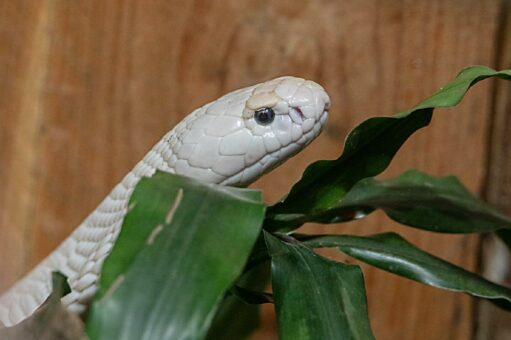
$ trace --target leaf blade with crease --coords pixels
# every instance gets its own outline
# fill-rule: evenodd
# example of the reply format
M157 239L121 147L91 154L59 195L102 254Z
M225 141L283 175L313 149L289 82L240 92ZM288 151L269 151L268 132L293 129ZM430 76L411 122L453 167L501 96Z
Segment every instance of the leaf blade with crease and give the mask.
M511 309L511 289L499 285L487 280L480 276L430 254L416 247L397 234L393 233L385 233L372 236L334 235L315 236L295 235L301 240L307 245L314 248L331 247L336 247L348 255L379 268L403 277L435 287L457 292L463 292L478 297L487 299L505 309Z
M151 178L143 178L137 186L130 200L131 210L126 217L120 234L113 251L104 264L99 291L92 306L88 324L87 332L91 339L159 339L188 337L203 338L224 295L241 272L259 232L264 214L264 207L260 192L253 190L221 187L214 185L206 185L184 177L159 172Z
M363 274L358 266L341 264L322 258L303 245L285 242L265 232L265 236L272 259L272 281L280 339L356 339L365 340L374 338L369 324Z
M295 229L309 220L313 220L313 216L322 212L338 204L355 183L364 178L376 176L385 170L400 147L413 133L429 124L434 109L452 107L458 104L471 86L484 79L491 77L497 77L502 79L511 80L511 70L496 71L485 66L472 66L461 71L456 78L447 84L433 95L411 109L389 117L377 117L368 119L356 127L346 138L344 149L340 157L334 160L324 160L313 163L306 169L302 177L292 188L288 195L280 202L269 208L265 224L265 229L270 231ZM332 223L353 219L353 214L330 221Z
M372 178L364 179L355 184L339 204L309 218L315 222L326 222L334 220L339 216L351 214L360 214L365 215L376 209L381 209L391 218L399 223L417 228L436 232L451 233L489 232L501 229L511 229L511 220L506 216L474 196L454 176L436 177L414 170L410 170L390 180L378 181Z

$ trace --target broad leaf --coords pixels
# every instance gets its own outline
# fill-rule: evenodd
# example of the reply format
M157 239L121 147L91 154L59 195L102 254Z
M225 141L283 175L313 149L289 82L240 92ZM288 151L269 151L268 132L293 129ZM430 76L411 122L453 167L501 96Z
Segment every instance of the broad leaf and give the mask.
M390 117L380 117L368 119L355 128L347 137L342 155L336 160L315 162L306 169L300 181L295 184L285 199L269 209L268 216L265 226L266 230L281 230L295 228L301 225L302 221L307 219L307 215L315 215L338 205L340 201L353 186L361 179L378 175L387 168L395 154L410 135L419 129L429 124L433 110L442 107L451 107L457 105L470 87L479 81L489 77L496 77L511 80L511 70L498 72L484 66L474 66L463 70L459 75L429 98L420 103L412 109ZM352 219L354 215L338 216L338 221Z
M511 308L511 289L493 283L476 274L441 259L419 249L395 233L386 233L368 237L345 235L319 236L312 237L308 236L295 236L312 248L327 247L337 247L345 253L359 260L406 278L411 279L435 287L458 292L463 292L478 297L489 299L493 302L507 309Z
M269 234L265 234L266 239L272 259L272 283L275 301L280 339L284 340L289 339L295 340L308 339L358 339L363 340L374 339L369 323L363 275L358 266L341 264L326 259L316 254L306 247L291 239L291 243L285 242Z
M204 338L222 298L240 274L260 231L265 208L259 191L202 184L191 179L164 173L158 173L151 178L143 178L135 189L130 201L131 208L124 221L122 230L111 254L104 264L98 293L95 298L88 321L87 332L91 339L159 339Z
M70 292L70 289L65 276L58 272L52 272L52 292L45 302L28 318L14 326L6 328L0 328L0 339L11 340L51 340L55 339L68 340L86 339L83 330L83 324L79 317L75 314L70 313L61 303L61 298L65 295Z
M363 179L356 184L338 204L317 214L308 215L306 220L302 219L300 222L311 221L327 223L338 220L342 216L366 215L375 209L383 209L387 215L396 221L406 225L437 232L455 233L488 232L503 228L511 228L511 220L507 217L474 196L454 176L442 177L433 177L415 170L411 170L393 179L382 181L378 181L372 178Z

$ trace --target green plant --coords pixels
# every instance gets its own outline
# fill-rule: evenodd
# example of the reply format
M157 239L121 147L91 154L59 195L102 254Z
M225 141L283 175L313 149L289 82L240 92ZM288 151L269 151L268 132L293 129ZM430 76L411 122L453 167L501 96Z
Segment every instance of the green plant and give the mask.
M338 235L305 235L292 232L306 222L339 223L364 217L380 208L392 219L407 226L442 233L496 233L510 245L509 234L500 232L511 228L511 220L475 197L454 177L438 178L413 170L389 180L380 181L373 178L385 170L400 147L415 131L429 124L434 109L457 105L471 86L485 78L494 77L511 80L511 70L497 72L486 67L474 66L463 70L454 80L412 109L389 117L376 117L364 121L349 134L342 154L337 160L319 161L311 164L285 198L274 206L265 207L259 191L202 184L190 179L163 173L141 181L131 198L132 208L126 217L122 231L112 253L103 268L99 291L86 318L86 334L92 339L168 339L186 338L237 339L249 334L257 324L257 303L275 303L280 339L374 339L368 318L363 274L359 266L332 261L313 252L314 248L333 247L361 261L409 279L439 288L460 292L487 299L506 309L511 309L511 289L496 284L421 250L394 232L362 237L343 234L340 226ZM261 292L269 279L268 265L270 261L273 295Z

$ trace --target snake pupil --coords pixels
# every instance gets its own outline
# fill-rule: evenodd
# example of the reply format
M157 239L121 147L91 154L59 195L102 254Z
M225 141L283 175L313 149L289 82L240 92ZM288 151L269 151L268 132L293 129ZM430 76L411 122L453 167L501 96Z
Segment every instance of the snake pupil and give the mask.
M274 120L275 116L273 109L265 107L260 109L256 110L254 114L254 117L257 123L264 125L270 124Z

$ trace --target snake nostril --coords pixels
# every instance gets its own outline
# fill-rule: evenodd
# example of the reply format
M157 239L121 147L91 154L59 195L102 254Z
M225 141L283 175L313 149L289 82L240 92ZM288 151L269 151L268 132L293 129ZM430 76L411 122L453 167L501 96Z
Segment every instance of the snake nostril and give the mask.
M305 118L305 117L302 111L299 107L291 107L289 111L289 115L293 122L297 124L302 124L302 123Z

